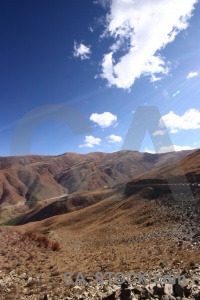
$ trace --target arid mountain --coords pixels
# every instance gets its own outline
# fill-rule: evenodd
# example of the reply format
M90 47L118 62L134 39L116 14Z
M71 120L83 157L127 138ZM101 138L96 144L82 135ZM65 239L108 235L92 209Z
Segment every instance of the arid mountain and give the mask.
M166 166L145 172L141 175L133 179L126 182L118 181L118 185L115 181L115 186L110 187L107 185L102 188L96 189L93 191L84 191L72 193L64 196L58 199L52 199L52 201L41 201L37 207L23 213L11 219L8 224L19 225L42 220L50 217L67 213L87 207L117 194L121 195L121 200L129 196L137 194L144 199L158 199L174 193L178 195L177 198L182 193L190 193L189 197L193 196L191 189L188 185L187 178L190 182L194 182L194 177L199 179L200 173L200 150L193 152L178 161L170 163ZM151 159L156 165L163 164L163 160L170 159L165 155L156 160L154 155L150 155L146 155L146 159L143 163L146 167ZM117 167L113 167L113 170L119 170L119 164ZM120 164L122 168L125 162ZM108 169L105 167L104 172ZM138 157L141 153L137 153ZM174 185L172 183L180 183ZM122 169L121 172L126 170Z
M72 212L78 210L85 208L99 202L112 196L118 194L118 189L101 188L97 190L87 192L75 193L65 196L61 198L50 201L44 201L40 202L37 206L31 209L23 211L22 207L18 208L18 211L15 209L16 216L8 220L5 224L10 225L22 225L27 223L32 222L43 220L53 216L59 215ZM0 214L2 221L3 221L6 209ZM123 191L120 196L123 198Z
M149 299L151 298L138 297L138 293L143 291L143 285L131 285L132 290L136 292L136 297L128 298L114 297L113 286L105 283L101 286L91 279L86 286L74 283L67 285L63 280L64 274L71 271L73 275L69 278L75 281L78 272L82 272L84 278L90 277L95 278L96 272L122 272L126 275L130 272L146 272L158 276L184 274L193 281L196 280L194 293L187 298L192 300L199 299L196 295L199 291L200 251L200 233L198 229L199 217L196 209L190 216L185 208L177 207L169 197L166 206L162 201L158 202L150 199L144 199L139 195L133 195L123 200L119 192L99 202L80 210L53 217L37 222L32 222L18 227L1 227L0 242L1 290L0 299L36 299L40 300L49 299L71 299L78 300L82 294L81 299L101 300L116 299ZM174 297L168 296L164 295L163 299L177 299ZM162 299L156 295L153 299ZM153 284L152 278L148 278ZM182 292L180 285L178 290Z
M104 187L111 187L120 183L124 183L146 172L169 164L182 158L191 153L191 151L184 151L161 154L156 154L142 153L134 151L124 151L126 150L113 153L103 153L99 152L82 155L81 154L69 153L57 156L49 156L31 155L19 157L0 157L0 207L10 206L8 205L24 204L27 200L31 203L38 200L45 200L59 197L76 192L91 191Z
M1 226L0 245L0 261L2 282L4 286L1 292L4 299L19 299L22 295L35 299L62 299L80 299L80 289L78 285L64 285L62 276L67 272L73 272L72 280L76 278L78 272L83 272L84 278L94 276L96 272L122 272L126 274L141 271L156 274L185 274L188 278L199 279L200 247L200 229L199 225L200 213L200 196L195 197L195 201L189 197L183 201L180 191L180 201L175 201L171 193L162 193L157 197L151 197L152 187L146 188L127 196L125 190L128 185L142 180L165 180L166 176L177 178L181 175L176 163L166 164L168 160L173 160L170 155L156 156L133 153L132 162L136 161L139 167L138 156L145 164L146 168L153 164L157 166L157 170L149 171L142 174L134 180L128 180L128 184L117 183L113 180L115 186L73 193L50 203L41 202L40 206L20 215L15 221L22 226L6 227ZM200 160L199 162L200 151L199 150L179 160L187 174L194 173L196 177L199 173ZM88 294L88 286L82 299L132 299L130 298L115 298L114 294L110 287L105 285L95 293L91 281L89 281L93 294ZM110 160L103 154L94 154L95 158L94 165L102 166L104 159L104 167L119 160L121 155L120 151ZM190 292L190 296L178 298L199 299L196 295L199 287L198 280L196 293ZM132 290L138 293L138 288L141 292L141 286L137 286ZM167 295L163 292L165 299L171 299ZM76 164L72 162L71 169L75 168ZM33 168L34 162L27 166ZM119 171L115 174L124 174ZM147 299L142 296L138 299ZM118 169L112 166L112 170ZM155 299L159 299L156 293ZM122 154L121 160L125 159Z
M57 254L56 261L59 264L58 268L64 272L64 268L68 271L73 270L74 273L81 271L89 275L99 271L111 271L115 272L120 271L124 272L140 270L145 270L158 267L162 265L168 268L173 268L176 263L181 264L181 269L189 268L192 262L200 262L199 242L200 238L199 223L200 203L194 203L195 207L191 206L190 199L185 203L178 202L176 203L171 195L166 196L156 199L143 198L140 193L124 198L121 192L115 191L114 195L109 195L103 200L82 209L72 212L56 216L37 222L33 222L17 227L21 232L30 231L40 235L42 234L53 240L58 241L63 251L61 255Z
M196 151L181 159L180 161L169 164L156 170L153 170L147 173L139 177L144 178L168 178L172 177L181 176L180 171L180 166L182 169L183 173L187 176L189 176L190 181L194 181L200 179L200 150L196 150Z
M132 194L139 191L137 190L141 184L141 190L145 186L154 187L158 191L159 191L158 195L164 192L169 192L170 188L167 188L167 185L171 187L174 191L181 192L187 193L187 184L189 183L193 184L196 183L200 183L200 150L198 150L185 157L178 161L172 163L163 167L149 171L128 182L126 188L125 192L128 196L128 194ZM191 186L194 193L196 190L196 186ZM159 186L154 186L157 184L162 184ZM163 182L166 185L162 186Z

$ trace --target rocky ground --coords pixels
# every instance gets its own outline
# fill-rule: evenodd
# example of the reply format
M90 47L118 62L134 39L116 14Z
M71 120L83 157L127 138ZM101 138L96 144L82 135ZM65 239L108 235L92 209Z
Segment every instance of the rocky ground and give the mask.
M137 282L131 283L127 281L123 281L121 285L117 278L118 284L115 282L110 283L108 280L103 283L105 284L98 285L94 282L88 282L85 286L77 285L71 288L70 297L67 297L66 300L77 299L82 299L127 300L136 299L176 300L193 299L200 300L200 266L196 265L192 265L190 270L174 269L162 268L164 269L155 269L149 272L145 279L149 283L138 284ZM185 277L179 281L176 280L172 283L163 282L166 275L171 275L171 280L175 274L184 274ZM115 281L116 277L112 280ZM138 276L137 279L140 281Z
M174 261L174 268L163 267L162 263L158 269L154 268L148 271L144 279L140 278L137 272L134 278L123 278L118 275L110 280L106 279L100 285L94 280L89 280L83 277L78 283L77 279L77 275L69 279L73 281L70 285L66 284L63 274L56 265L56 250L52 248L53 243L49 241L50 245L44 247L38 253L38 246L42 247L39 243L40 239L35 238L35 243L31 242L29 237L16 231L12 232L12 236L10 236L10 231L6 229L1 231L1 242L5 247L0 253L1 264L0 279L0 299L5 300L9 299L16 300L32 299L33 300L55 300L59 299L68 300L84 299L113 300L144 300L148 299L163 300L182 300L191 299L200 300L200 265L191 262L188 269L182 269L182 261ZM175 278L176 275L185 276L178 282ZM12 243L13 249L9 247ZM132 283L126 281L129 279ZM5 241L8 246L5 246Z
M199 201L197 197L193 203L191 199L184 199L180 197L180 201L175 200L169 195L157 200L137 197L124 199L120 202L112 197L85 209L68 214L51 218L37 223L31 223L17 227L0 227L0 300L20 300L29 299L33 300L82 299L111 299L124 300L128 299L143 300L148 299L169 300L200 299L200 235L199 212ZM88 276L94 276L96 272L122 272L127 275L131 270L137 272L141 270L148 273L148 284L129 284L125 282L121 284L111 283L105 280L103 284L98 284L94 281L87 279ZM163 276L181 274L187 278L187 282L165 284L162 282L156 285L153 280L155 275ZM69 285L64 282L64 274L68 271L74 272L73 283ZM83 271L83 275L86 280L86 285L75 282L78 271Z

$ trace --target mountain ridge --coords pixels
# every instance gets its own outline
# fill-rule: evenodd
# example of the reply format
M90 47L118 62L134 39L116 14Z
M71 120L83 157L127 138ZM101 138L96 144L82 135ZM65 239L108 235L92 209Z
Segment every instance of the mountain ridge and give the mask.
M9 205L15 205L18 203L24 203L28 201L38 201L56 197L60 197L65 194L70 194L75 192L88 191L94 190L106 186L112 186L120 183L124 183L148 171L165 165L180 159L193 152L189 150L184 151L159 154L142 153L137 151L123 150L111 153L96 152L85 154L79 154L70 152L62 154L58 156L52 156L32 155L22 156L0 157L0 208Z

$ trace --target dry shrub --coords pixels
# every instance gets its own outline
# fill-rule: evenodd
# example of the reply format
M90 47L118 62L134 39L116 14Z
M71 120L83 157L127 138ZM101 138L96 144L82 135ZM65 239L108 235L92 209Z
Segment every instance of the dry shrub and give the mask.
M47 249L51 244L51 250L55 251L59 251L61 247L60 248L60 244L57 242L51 242L50 239L49 239L45 236L41 235L37 236L37 235L30 231L28 231L23 234L22 240L24 240L24 236L26 238L30 238L28 239L33 240L37 242L37 246L46 248ZM30 260L32 259L31 257Z
M36 240L37 237L36 234L32 233L34 232L28 231L24 233L22 237L22 241L24 237L27 238L31 239L32 240Z
M59 251L60 249L61 248L59 243L57 242L53 242L55 243L52 243L51 249L54 251Z
M32 232L30 231L28 231L24 233L23 238L24 240L24 236L26 239L26 237L30 239L31 240L36 240L34 241L38 242L38 246L40 247L44 246L45 248L49 248L48 247L50 243L49 239L45 236L41 236L43 235L38 236Z
M36 239L39 244L40 247L42 247L42 246L46 248L48 248L50 242L47 237L43 236L38 236L37 239Z

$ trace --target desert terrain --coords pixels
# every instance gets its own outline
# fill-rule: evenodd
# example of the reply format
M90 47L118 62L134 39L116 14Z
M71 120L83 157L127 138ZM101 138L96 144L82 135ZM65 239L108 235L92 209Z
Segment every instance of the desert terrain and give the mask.
M125 151L110 154L94 153L86 155L66 154L56 157L29 156L17 158L1 158L1 181L2 185L1 208L0 263L1 267L0 280L0 299L141 299L160 299L165 300L200 299L200 195L197 187L191 185L198 182L200 174L200 150L193 152L182 151L177 153L153 154ZM93 280L86 280L86 285L76 283L77 272L82 272L84 278L94 277L97 272L122 272L126 274L132 272L148 272L150 280L157 274L161 276L167 275L184 274L189 282L179 285L175 283L164 287L162 282L158 284L110 284L106 281L102 284L95 284ZM64 279L65 272L72 272L74 284L65 284ZM172 192L169 184L182 184ZM189 187L189 193L185 186Z

